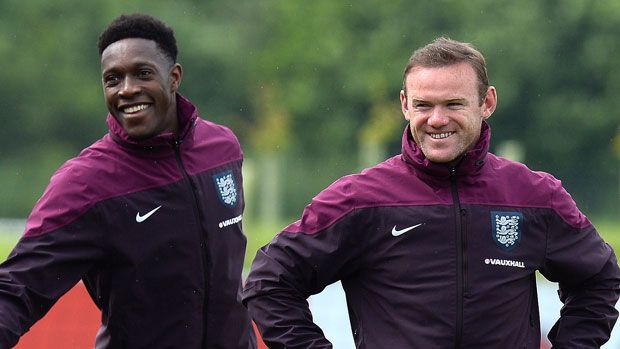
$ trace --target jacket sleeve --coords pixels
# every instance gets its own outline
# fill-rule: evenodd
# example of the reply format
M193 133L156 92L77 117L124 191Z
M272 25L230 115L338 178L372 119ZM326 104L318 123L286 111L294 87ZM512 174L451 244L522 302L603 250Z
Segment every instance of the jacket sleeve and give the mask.
M8 348L14 346L22 335L39 319L44 316L58 298L75 285L101 255L100 242L93 233L99 223L92 220L92 209L76 218L74 209L63 204L72 197L70 192L63 192L67 197L58 197L54 189L50 185L29 217L24 234L5 261L0 266L0 348ZM73 218L66 224L62 224L69 217ZM84 207L72 206L81 211Z
M554 195L553 201L556 214L550 220L547 242L547 253L545 263L541 273L551 281L559 282L559 295L563 305L559 319L547 335L554 348L598 348L608 340L618 315L615 305L620 295L620 272L615 255L611 247L604 242L590 222L577 208L569 194L561 186Z
M286 228L269 243L258 251L245 285L243 300L269 348L332 348L331 344L324 336L323 332L314 322L306 299L311 295L321 292L326 286L352 273L360 264L361 242L364 238L354 239L347 238L357 231L355 224L355 211L351 209L347 198L328 188L316 197L304 211L302 219Z

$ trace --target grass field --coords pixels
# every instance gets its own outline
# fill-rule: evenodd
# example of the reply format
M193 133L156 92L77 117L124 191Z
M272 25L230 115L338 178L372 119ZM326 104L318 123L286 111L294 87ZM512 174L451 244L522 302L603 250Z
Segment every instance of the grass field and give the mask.
M613 220L609 219L605 220L601 220L593 221L598 230L608 244L609 243L613 248L617 255L620 255L620 219Z
M16 243L19 237L19 233L7 232L0 232L0 260L5 260L8 255L13 247Z
M248 243L246 251L245 265L245 269L249 269L251 263L255 256L258 249L270 241L287 223L274 223L268 224L249 221L244 221L244 229L248 238ZM620 255L620 219L599 219L593 221L599 232L603 237L614 249L617 255ZM4 231L0 231L0 260L4 260L11 250L19 238L21 232Z

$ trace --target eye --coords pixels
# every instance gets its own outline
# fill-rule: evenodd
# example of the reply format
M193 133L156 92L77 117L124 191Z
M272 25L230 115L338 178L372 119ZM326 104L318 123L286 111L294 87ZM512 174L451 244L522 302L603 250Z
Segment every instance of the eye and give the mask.
M104 76L103 81L105 86L108 87L116 85L120 80L120 79L117 75L113 74L109 74Z
M411 104L414 109L423 110L429 109L431 106L430 104L422 102L415 102Z
M463 106L463 103L459 102L449 102L447 105L448 108L455 109L459 108Z
M138 71L138 77L142 79L146 79L150 78L153 74L153 73L151 70L147 69L142 69Z

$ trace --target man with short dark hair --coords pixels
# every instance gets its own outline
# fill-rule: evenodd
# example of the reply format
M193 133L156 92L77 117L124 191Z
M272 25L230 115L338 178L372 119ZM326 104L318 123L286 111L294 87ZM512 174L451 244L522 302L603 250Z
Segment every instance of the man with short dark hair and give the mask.
M242 153L237 139L229 129L202 119L191 102L178 93L182 75L181 65L176 62L177 49L173 31L159 20L143 14L121 15L105 29L99 39L103 88L109 114L107 118L109 133L62 166L52 177L49 185L28 218L24 235L0 268L0 348L9 348L67 291L82 279L93 300L102 312L102 325L97 335L95 348L256 348L256 343L248 314L240 302L241 276L246 240L241 227L244 204L241 173Z
M490 128L485 120L494 112L497 101L496 89L489 85L483 56L470 44L440 38L413 53L405 72L400 98L403 115L408 122L402 140L402 153L358 174L341 178L316 196L298 221L287 227L258 252L245 286L244 301L269 348L330 348L331 344L313 322L306 299L339 279L345 292L354 340L358 348L540 348L540 332L535 271L559 284L563 310L548 337L556 348L597 348L607 341L618 314L614 306L619 296L620 271L614 254L557 179L548 174L529 170L525 165L499 157L489 152Z

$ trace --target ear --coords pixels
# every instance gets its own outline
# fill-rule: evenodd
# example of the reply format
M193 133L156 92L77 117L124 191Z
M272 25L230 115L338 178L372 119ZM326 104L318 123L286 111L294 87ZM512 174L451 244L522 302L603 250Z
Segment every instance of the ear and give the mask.
M175 63L171 69L170 72L170 84L171 92L175 93L176 92L178 91L182 78L183 73L182 68L182 67L179 63Z
M404 90L401 90L400 93L401 110L406 120L409 121L410 118L408 113L408 109L407 98L406 94Z
M482 111L482 116L485 120L489 118L495 110L497 105L497 95L495 87L491 86L489 86L482 106L483 110Z

